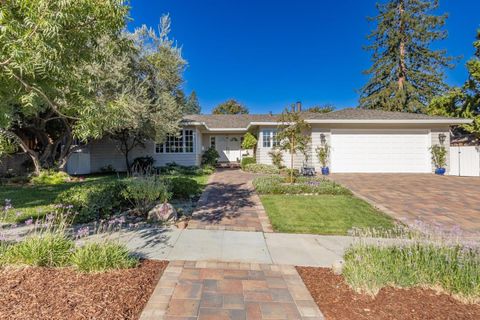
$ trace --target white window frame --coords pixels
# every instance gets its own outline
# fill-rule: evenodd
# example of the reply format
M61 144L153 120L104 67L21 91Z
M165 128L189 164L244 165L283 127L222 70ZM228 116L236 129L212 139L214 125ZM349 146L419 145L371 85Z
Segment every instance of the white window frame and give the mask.
M212 147L216 148L216 136L210 136L210 148Z
M280 145L278 140L277 139L277 130L275 129L263 129L262 132L262 147L264 148L268 148L277 147ZM266 136L268 139L267 141L265 138Z
M181 139L181 146L177 146L183 151L177 152L172 152L171 150L167 152L166 142L161 144L154 144L154 154L191 154L196 152L196 133L195 129L181 129L178 136L169 135L166 137L166 141L173 139L171 142L173 142L180 137ZM191 133L192 133L188 135L192 137L191 144L191 151L187 151L187 141L186 137L187 137L187 133Z

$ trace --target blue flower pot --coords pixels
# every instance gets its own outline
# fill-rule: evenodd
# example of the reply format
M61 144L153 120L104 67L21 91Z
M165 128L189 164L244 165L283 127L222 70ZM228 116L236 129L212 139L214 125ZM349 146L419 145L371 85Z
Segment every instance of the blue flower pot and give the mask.
M435 174L439 175L443 175L445 174L446 170L445 168L436 168L435 173Z
M322 167L321 169L322 175L329 175L329 168L327 167Z

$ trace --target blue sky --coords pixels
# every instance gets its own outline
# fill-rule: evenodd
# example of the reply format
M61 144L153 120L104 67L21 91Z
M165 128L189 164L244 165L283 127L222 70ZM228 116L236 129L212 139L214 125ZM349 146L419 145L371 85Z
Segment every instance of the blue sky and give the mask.
M359 0L332 1L328 0L177 0L131 0L133 22L128 27L133 28L142 24L156 27L162 14L169 13L172 20L172 36L183 48L183 54L189 64L185 74L185 92L195 90L199 97L203 113L209 113L215 105L230 98L235 98L247 106L251 113L279 112L286 106L298 100L302 101L305 106L330 103L339 108L357 106L358 92L367 79L361 72L370 66L370 54L361 48L367 43L365 37L374 26L366 21L366 17L375 15L375 1ZM436 46L447 49L450 55L464 57L457 64L456 68L447 72L447 82L452 85L461 85L467 77L465 62L474 54L472 43L480 23L478 16L480 9L480 0L440 0L440 11L449 13L446 27L450 37Z

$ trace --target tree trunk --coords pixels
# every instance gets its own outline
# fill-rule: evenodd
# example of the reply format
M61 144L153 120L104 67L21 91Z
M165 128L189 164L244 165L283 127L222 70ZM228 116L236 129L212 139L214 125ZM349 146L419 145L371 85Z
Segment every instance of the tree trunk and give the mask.
M398 87L399 91L403 91L405 86L406 78L406 71L407 73L405 59L406 54L405 41L405 27L403 19L405 9L404 4L404 0L401 0L399 4L399 13L400 25L399 30L400 34L399 53L400 57L399 58L399 66L398 83Z
M35 175L39 175L42 168L40 159L39 158L38 153L28 147L20 137L16 134L10 131L8 131L4 129L0 129L0 134L1 134L14 141L24 152L30 156L34 165L34 171Z

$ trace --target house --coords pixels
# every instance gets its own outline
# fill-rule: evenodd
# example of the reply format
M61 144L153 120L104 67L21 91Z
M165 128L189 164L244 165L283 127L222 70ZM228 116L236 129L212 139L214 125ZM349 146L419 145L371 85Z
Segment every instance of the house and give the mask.
M350 108L322 114L302 112L304 119L312 127L305 133L311 137L310 153L307 163L319 170L320 164L315 154L316 148L326 142L331 146L330 166L331 172L378 172L401 173L428 173L434 170L431 158L430 147L436 144L444 144L449 150L451 126L471 122L467 119L450 118L417 114ZM168 137L163 144L146 143L144 148L137 148L132 153L131 159L140 156L152 156L155 160L155 165L160 166L174 162L181 165L200 165L202 152L214 146L219 153L221 162L238 162L247 154L253 155L251 150L242 150L241 143L245 132L251 132L258 137L256 156L258 163L270 164L271 160L268 152L277 145L276 133L279 125L278 115L244 114L246 115L193 115L185 116L182 122L182 129L180 135ZM119 171L126 171L124 156L118 150L113 140L106 138L93 142L77 158L73 157L68 167L70 173L83 174L100 171L102 167L112 166ZM301 167L305 161L303 155L297 153L294 157L294 167ZM284 164L290 166L290 156L284 153Z

